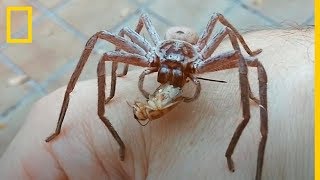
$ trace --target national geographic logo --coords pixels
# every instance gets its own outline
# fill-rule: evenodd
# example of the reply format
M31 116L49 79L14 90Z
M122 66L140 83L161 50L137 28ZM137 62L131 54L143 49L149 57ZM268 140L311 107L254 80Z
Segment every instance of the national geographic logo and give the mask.
M6 39L7 43L17 43L21 44L28 43L32 43L32 7L30 6L8 6L6 10ZM11 34L11 13L15 11L26 11L27 13L27 38L12 38Z

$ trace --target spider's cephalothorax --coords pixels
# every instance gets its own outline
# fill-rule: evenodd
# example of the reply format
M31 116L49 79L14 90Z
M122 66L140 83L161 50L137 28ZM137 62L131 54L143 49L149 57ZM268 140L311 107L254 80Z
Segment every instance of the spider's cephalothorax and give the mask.
M176 87L183 87L190 72L190 63L196 60L200 56L196 50L193 45L186 41L170 39L162 42L156 49L156 53L159 58L160 64L159 63L158 76L157 81L163 84L168 83Z
M173 89L183 87L188 77L196 86L195 94L191 97L178 97L185 102L191 102L195 100L199 97L201 90L200 82L195 75L208 72L212 72L235 68L239 68L239 74L243 119L235 131L225 154L229 170L234 172L234 164L231 156L242 133L250 118L250 107L249 98L258 103L260 108L261 136L261 140L259 144L256 173L256 180L260 180L262 175L263 160L268 131L267 92L267 74L262 64L255 56L263 50L251 51L240 33L219 13L214 13L211 17L206 27L200 36L191 33L180 27L170 30L177 33L170 34L166 34L166 41L160 38L147 14L142 14L134 31L129 28L122 28L117 35L105 30L98 32L91 37L86 44L76 68L73 73L67 87L55 132L45 140L48 142L60 134L62 125L70 99L70 94L73 90L82 70L90 55L98 39L106 41L116 46L115 50L104 53L99 62L97 67L98 91L98 116L108 129L120 146L120 159L124 161L125 155L125 145L115 129L105 115L105 104L109 102L115 95L117 77L126 76L129 64L146 68L139 77L138 87L143 96L148 99L151 94L144 90L143 85L145 76L154 73L158 73L158 82L174 85ZM252 95L248 79L248 67L253 67L257 68L259 84L259 100ZM106 99L105 90L105 77L106 79L105 65L105 61L112 62L111 85L109 96ZM220 44L227 36L231 42L233 49L226 52L215 53L215 51ZM169 98L169 106L160 98L160 106L156 106L148 107L149 109L164 110L174 104L175 99ZM211 35L218 21L225 27L218 34ZM140 33L144 25L150 37L152 42L148 42ZM116 73L118 63L125 63L126 65L121 75ZM249 56L244 56L240 48L241 44Z

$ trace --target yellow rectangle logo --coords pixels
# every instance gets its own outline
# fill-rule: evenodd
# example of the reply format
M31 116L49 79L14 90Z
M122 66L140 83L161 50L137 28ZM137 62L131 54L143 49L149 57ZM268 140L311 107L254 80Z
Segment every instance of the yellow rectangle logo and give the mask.
M32 43L32 7L30 6L8 6L6 10L6 25L7 29L6 34L6 39L7 43ZM27 11L27 30L28 28L27 38L21 39L15 39L11 37L11 12L14 11Z

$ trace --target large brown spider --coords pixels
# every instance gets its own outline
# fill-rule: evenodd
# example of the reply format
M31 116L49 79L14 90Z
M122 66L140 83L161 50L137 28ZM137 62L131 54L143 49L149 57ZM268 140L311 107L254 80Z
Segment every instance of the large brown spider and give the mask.
M229 170L234 172L234 164L231 156L240 137L250 118L250 112L249 97L260 105L260 118L261 124L260 131L262 136L259 146L257 162L256 177L257 180L261 179L263 160L268 130L267 95L267 75L263 66L259 60L253 57L263 51L261 49L251 51L241 35L221 14L215 13L212 16L206 28L195 43L189 42L182 39L174 39L174 38L163 40L158 35L147 14L142 14L135 31L129 28L125 28L121 29L118 35L112 33L104 30L96 33L88 40L86 44L76 68L73 73L67 87L57 125L55 132L45 140L48 142L56 137L60 132L64 117L68 106L70 94L73 90L82 70L98 39L104 40L113 44L116 46L116 50L104 53L98 64L97 70L98 82L98 115L120 146L120 159L124 161L125 153L125 146L117 132L109 121L105 116L105 103L109 102L115 95L116 81L117 76L123 76L127 74L129 64L148 68L140 75L138 87L141 92L147 99L150 95L143 88L144 77L149 74L157 72L158 74L157 81L162 84L168 83L176 87L183 87L189 78L195 84L196 88L195 94L191 97L184 97L182 101L187 102L195 101L199 96L201 89L200 83L195 74L217 71L239 67L239 74L243 119L235 131L225 154ZM254 97L251 91L247 76L248 70L248 66L257 68L259 84L259 100ZM109 97L105 99L105 61L112 61L111 89ZM234 50L213 56L212 55L221 42L228 35ZM217 22L218 21L225 26L221 32L212 37L211 34ZM144 25L151 38L153 46L139 34ZM120 62L126 64L122 74L116 75L117 65ZM250 56L244 57L240 49L238 41L241 43L245 50ZM124 38L125 34L130 40ZM176 33L185 33L181 31Z

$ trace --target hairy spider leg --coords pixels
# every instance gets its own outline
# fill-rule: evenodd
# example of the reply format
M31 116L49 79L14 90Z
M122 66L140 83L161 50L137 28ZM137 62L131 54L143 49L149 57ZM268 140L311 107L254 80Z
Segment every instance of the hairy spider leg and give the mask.
M124 38L106 31L100 31L93 35L87 42L81 56L76 68L73 73L67 86L59 116L55 132L46 138L46 142L49 142L60 134L63 122L69 103L70 97L70 93L72 92L84 66L88 59L98 39L104 40L113 44L117 47L125 51L126 52L111 52L107 53L108 57L114 61L117 61L134 65L138 66L149 67L150 63L144 56L146 53L142 48L130 41L125 39ZM116 140L122 148L121 142L120 138ZM114 133L109 129L112 134L115 137ZM115 69L115 67L112 68Z
M200 53L202 55L203 59L208 59L214 52L228 34L230 39L231 34L235 32L230 29L231 28L225 27L215 36L209 41L207 46L202 49ZM259 104L259 102L258 98L255 97L252 92L251 89L250 84L249 86L249 95L250 99L252 99L255 103ZM232 40L231 41L231 43L234 43ZM234 41L237 42L237 40ZM233 47L235 46L234 44Z
M206 46L207 42L211 35L215 26L217 21L218 21L225 26L231 29L235 35L243 46L246 51L250 56L254 56L262 52L262 49L258 49L254 51L251 51L249 47L242 36L237 30L222 14L218 13L214 13L211 17L205 29L198 40L197 44L196 44L198 51L200 51Z
M143 37L139 35L144 25L146 26L146 29L152 40L155 45L157 45L160 41L160 37L156 31L148 15L146 14L141 14L137 25L135 31L132 30L128 28L124 28L120 30L119 35L123 37L126 35L131 38L133 42L140 45L146 52L149 52L150 51L152 47L148 41ZM116 76L121 77L122 77L126 75L128 71L129 65L130 64L125 64L122 72Z
M250 118L249 89L249 83L247 75L248 71L247 65L251 67L256 67L258 71L259 88L260 104L260 130L262 137L259 146L257 162L256 176L256 180L260 180L262 175L263 160L265 148L267 140L268 128L267 98L267 75L265 70L263 66L259 60L255 58L250 57L245 59L240 52L240 48L236 38L236 36L233 32L229 30L229 36L235 51L230 51L220 55L211 57L203 61L197 62L196 68L197 73L201 73L217 71L239 67L239 75L241 94L242 109L243 115L243 119L235 131L228 147L225 155L227 159L228 165L230 171L234 171L234 165L233 161L231 157L233 153L239 139Z
M144 25L145 25L146 29L148 32L152 40L155 45L159 43L160 42L160 38L147 14L141 14L137 25L135 31L131 29L126 27L121 29L119 32L119 36L124 37L124 35L128 36L131 40L134 43L140 46L146 53L151 52L152 48L152 46L145 38L140 35L140 33ZM116 88L116 76L121 77L125 76L128 72L129 64L125 64L122 73L116 75L113 73L110 75L112 76L111 87L109 95L110 96L106 99L105 104L106 104L114 97ZM117 64L118 62L113 61L112 64ZM117 51L121 50L118 48L116 48L116 52ZM146 93L148 93L142 89L143 91L141 92ZM112 65L115 66L117 65Z

